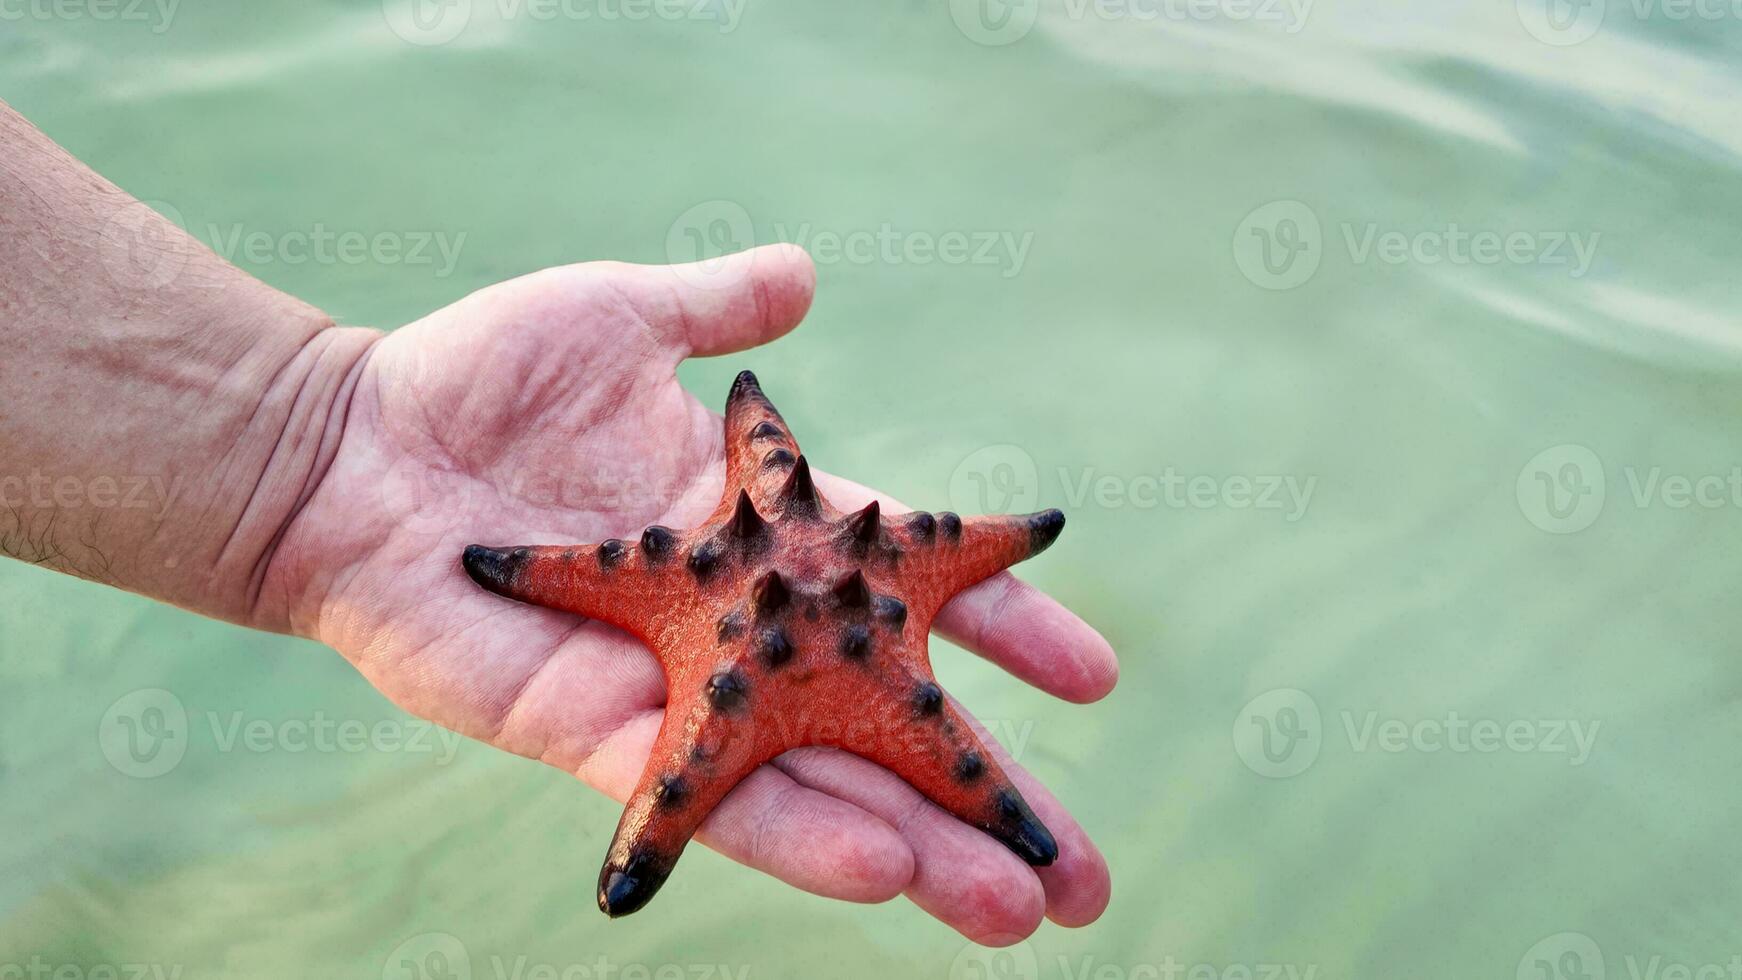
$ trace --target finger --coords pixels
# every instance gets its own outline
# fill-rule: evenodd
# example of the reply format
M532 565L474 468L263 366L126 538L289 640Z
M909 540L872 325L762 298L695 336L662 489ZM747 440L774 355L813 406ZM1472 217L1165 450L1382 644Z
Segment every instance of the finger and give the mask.
M1118 678L1118 662L1110 645L1097 631L1046 594L1005 571L961 592L941 609L933 627L943 638L969 649L994 662L1016 676L1059 697L1078 703L1097 701L1113 690Z
M808 748L786 752L775 764L802 785L838 797L880 818L903 836L913 855L913 876L905 892L915 904L975 942L1002 946L1033 933L1043 919L1047 897L1034 871L1000 842L948 814L888 770L852 754L832 749Z
M1054 837L1058 847L1058 857L1051 865L1033 869L1046 891L1046 916L1064 927L1079 927L1092 923L1105 911L1111 896L1110 874L1105 858L1065 807L1034 776L1018 765L1001 744L995 740L977 720L964 712L966 719Z
M729 793L701 825L695 839L726 856L811 893L854 902L882 902L899 895L914 875L914 855L900 834L886 822L851 803L801 785L775 767L761 766ZM579 768L577 775L616 800L625 800L634 788L661 725L663 711L655 709L626 724Z
M668 266L630 266L630 280L643 287L644 294L635 300L647 312L649 320L678 358L727 354L768 343L793 329L808 311L814 291L815 273L811 259L801 247L789 244L774 244L696 263Z
M1109 643L1092 627L1044 593L1004 571L958 594L942 608L932 627L945 638L993 662L1019 678L1058 697L1080 703L1096 701L1111 691L1118 680L1118 660ZM906 512L909 508L851 481L819 472L815 479L833 503L844 510L857 509L877 498L888 513Z

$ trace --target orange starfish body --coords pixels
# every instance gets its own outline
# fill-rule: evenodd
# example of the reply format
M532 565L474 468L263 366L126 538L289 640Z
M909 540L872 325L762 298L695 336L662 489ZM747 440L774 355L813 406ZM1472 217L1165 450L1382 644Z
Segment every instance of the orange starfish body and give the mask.
M462 564L477 584L502 596L595 618L625 629L648 646L662 664L669 692L662 728L616 832L599 879L598 904L612 917L638 911L662 885L696 828L730 790L758 766L795 747L830 746L855 753L894 771L941 808L992 835L1033 866L1050 864L1058 855L1054 839L934 680L926 641L933 617L954 594L1050 546L1065 522L1058 509L1027 516L969 517L918 512L883 518L876 503L845 515L820 496L789 428L747 370L732 384L725 413L726 481L722 501L704 525L689 531L649 526L635 545L614 539L595 545L465 549Z

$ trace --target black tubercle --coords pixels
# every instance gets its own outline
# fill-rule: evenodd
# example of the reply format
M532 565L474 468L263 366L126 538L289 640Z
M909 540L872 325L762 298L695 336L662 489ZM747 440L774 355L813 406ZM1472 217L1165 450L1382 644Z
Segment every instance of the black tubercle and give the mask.
M871 593L861 571L856 570L843 578L833 589L832 594L841 606L849 608L863 608L871 602Z
M697 578L705 580L710 576L719 564L724 552L723 546L716 540L710 539L696 546L692 551L688 560L688 567Z
M733 514L727 525L728 532L732 537L741 541L753 540L760 536L766 527L766 523L756 510L746 490L741 489L736 501Z
M734 611L723 616L716 622L717 637L720 643L725 643L735 639L743 634L745 623L741 613Z
M755 606L759 615L767 615L778 611L788 603L791 594L780 574L776 571L769 571L759 579L753 588Z
M771 421L765 420L758 423L749 433L749 437L752 441L771 438L778 439L785 439L785 433Z
M942 710L944 699L942 689L934 682L927 681L921 683L914 689L912 701L915 712L922 717L937 716Z
M749 693L749 684L743 673L734 668L714 673L706 685L706 693L711 703L717 708L723 710L734 710L744 705Z
M655 802L661 809L671 810L681 807L689 792L687 784L680 775L666 775L661 777L652 788L652 795Z
M660 525L652 525L645 529L640 539L640 548L649 561L658 561L668 555L676 544L676 535L671 529Z
M803 455L799 455L785 483L779 492L779 496L784 505L784 516L814 517L820 513L820 498L814 484L807 460Z
M908 516L907 523L917 540L930 541L935 535L937 522L932 514L925 512L918 512Z
M781 666L792 659L794 652L791 642L784 630L775 626L762 632L758 644L758 655L766 666L773 668Z
M964 782L972 782L983 774L985 769L983 759L977 751L970 750L964 753L959 759L956 767L955 774L958 780Z
M597 554L600 567L607 568L612 567L621 561L627 552L623 542L618 539L609 539L599 544Z
M906 620L908 611L905 603L893 596L877 596L874 602L874 612L877 617L889 623L898 630L903 626Z
M1057 508L1029 515L1028 522L1031 555L1040 553L1057 540L1065 524L1065 516Z
M938 524L945 536L953 540L959 540L962 533L962 522L960 516L952 512L942 512L937 515Z
M862 659L868 656L871 651L871 632L864 624L853 624L846 628L841 635L840 646L840 651L844 656L854 659Z
M880 509L878 501L874 500L863 509L848 519L848 528L851 539L862 545L868 545L876 541L880 530Z

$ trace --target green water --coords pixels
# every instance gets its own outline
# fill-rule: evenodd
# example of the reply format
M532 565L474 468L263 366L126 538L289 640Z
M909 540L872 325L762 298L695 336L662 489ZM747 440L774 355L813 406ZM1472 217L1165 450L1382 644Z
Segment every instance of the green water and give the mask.
M559 773L474 744L292 750L302 739L229 740L236 726L322 721L416 731L330 650L233 628L11 563L0 565L0 963L76 970L147 963L190 977L521 977L688 976L713 963L754 978L914 976L972 980L1264 976L1272 964L1319 977L1684 977L1742 954L1735 817L1742 795L1737 535L1742 529L1736 215L1742 203L1742 10L1609 0L1561 22L1506 1L1257 7L1099 6L1054 0L977 19L969 2L707 4L698 16L543 18L478 0L458 37L430 45L390 3L184 1L166 21L152 8L8 4L0 21L0 94L81 157L265 279L355 323L395 326L493 281L555 263L601 258L655 261L794 236L821 256L818 300L805 327L766 350L685 367L682 379L711 403L737 369L755 367L820 463L929 508L1064 507L1072 523L1058 546L1021 572L1097 623L1123 655L1119 691L1095 706L1063 705L940 643L938 672L1077 813L1112 862L1116 898L1100 923L984 955L904 902L854 907L801 894L696 847L650 910L612 923L593 909L591 886L618 807ZM421 255L298 261L300 236L323 231L430 241ZM145 761L115 735L120 718L182 739Z

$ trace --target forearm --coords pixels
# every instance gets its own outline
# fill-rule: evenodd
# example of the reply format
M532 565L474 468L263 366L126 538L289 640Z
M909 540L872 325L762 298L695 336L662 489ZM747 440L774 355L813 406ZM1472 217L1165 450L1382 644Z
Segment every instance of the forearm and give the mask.
M336 327L321 312L250 277L79 163L0 101L0 351L0 553L134 591L215 616L267 627L282 626L274 598L260 593L276 539L317 483L338 445L346 405L377 333Z

